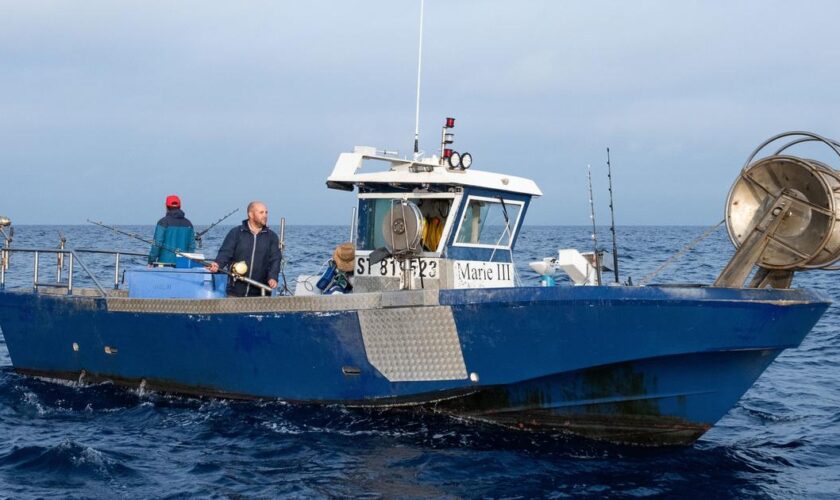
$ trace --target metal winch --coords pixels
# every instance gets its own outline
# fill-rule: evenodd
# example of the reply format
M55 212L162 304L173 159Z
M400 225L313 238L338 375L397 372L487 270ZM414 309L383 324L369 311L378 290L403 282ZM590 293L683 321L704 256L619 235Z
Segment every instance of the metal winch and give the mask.
M789 288L795 271L829 267L840 258L840 172L817 160L784 154L792 146L809 142L818 142L828 146L840 159L840 142L809 132L787 132L770 138L753 151L731 189L726 202L726 224L729 235L737 251L715 282L717 287L742 287L755 266L759 268L748 286L754 288ZM756 159L763 150L774 143L781 144L771 155Z
M421 240L425 220L420 210L416 204L407 200L394 200L390 209L386 214L384 218L385 223L382 227L382 233L388 253L398 258L409 258L421 251Z

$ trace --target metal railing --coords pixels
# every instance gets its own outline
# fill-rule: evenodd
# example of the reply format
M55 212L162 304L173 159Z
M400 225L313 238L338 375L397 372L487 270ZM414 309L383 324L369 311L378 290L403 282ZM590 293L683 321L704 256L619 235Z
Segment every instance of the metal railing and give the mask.
M80 249L75 249L75 252L84 253L110 255L114 255L115 259L114 280L114 289L118 291L120 282L120 260L121 256L134 257L138 257L146 259L148 258L148 253L129 252L125 251L115 250L87 249L84 248Z
M59 288L67 288L67 295L72 295L74 283L74 270L76 263L83 269L103 297L107 296L105 289L79 256L78 253L113 255L115 259L114 281L113 289L118 291L120 284L120 267L121 257L148 257L145 253L130 252L115 250L87 249L64 249L62 244L59 249L51 248L11 248L5 247L0 250L0 261L6 265L0 265L0 290L5 289L6 279L11 253L30 253L34 255L33 266L33 288L36 293L40 287ZM56 281L52 282L40 280L40 260L41 254L52 254L57 255ZM67 280L63 281L63 271L65 260L67 261Z

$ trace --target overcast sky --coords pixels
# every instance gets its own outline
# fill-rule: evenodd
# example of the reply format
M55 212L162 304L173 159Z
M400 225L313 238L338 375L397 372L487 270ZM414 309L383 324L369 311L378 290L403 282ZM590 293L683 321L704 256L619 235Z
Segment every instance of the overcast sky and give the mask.
M361 144L410 152L413 139L419 0L306 2L64 1L3 0L0 4L0 212L20 224L73 224L92 218L115 223L153 224L161 215L165 195L178 193L192 222L203 225L255 198L268 202L273 223L283 214L291 224L347 224L354 197L324 187L338 154ZM840 139L840 70L837 33L840 2L726 2L461 1L426 0L420 147L434 152L444 116L457 117L455 150L471 152L475 168L534 178L546 195L531 205L529 224L588 224L586 165L592 163L599 222L608 222L605 147L611 147L617 224L713 224L722 218L725 195L748 153L764 139L783 130L804 129Z

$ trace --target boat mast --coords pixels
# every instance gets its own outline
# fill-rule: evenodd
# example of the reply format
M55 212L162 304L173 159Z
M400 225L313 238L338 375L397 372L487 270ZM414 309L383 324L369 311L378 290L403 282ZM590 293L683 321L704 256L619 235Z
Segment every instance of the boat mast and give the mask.
M415 131L414 140L414 160L416 161L420 158L419 147L419 123L420 101L421 74L422 64L423 23L424 11L424 0L420 0L420 16L419 39L418 64L417 80L416 103Z
M615 283L620 283L619 277L618 258L614 213L613 202L613 194L611 178L610 150L608 146L606 149L607 153L608 180L609 184L609 195L610 197L609 204L611 219L612 247L614 276Z

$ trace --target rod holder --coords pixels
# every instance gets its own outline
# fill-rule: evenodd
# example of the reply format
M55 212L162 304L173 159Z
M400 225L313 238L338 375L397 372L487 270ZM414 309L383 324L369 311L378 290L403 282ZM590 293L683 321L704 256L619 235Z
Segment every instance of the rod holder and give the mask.
M63 268L64 264L64 253L61 252L57 254L57 266L56 279L56 283L60 283L62 279ZM62 237L59 244L59 250L64 250L65 246L66 240Z
M114 290L118 290L119 288L119 284L120 262L120 253L116 253L115 256L115 263L114 286Z
M34 254L34 262L33 283L34 289L37 293L38 288L39 276L39 253L37 250Z
M72 295L73 289L73 281L74 259L74 255L72 252L69 254L68 265L68 295Z

